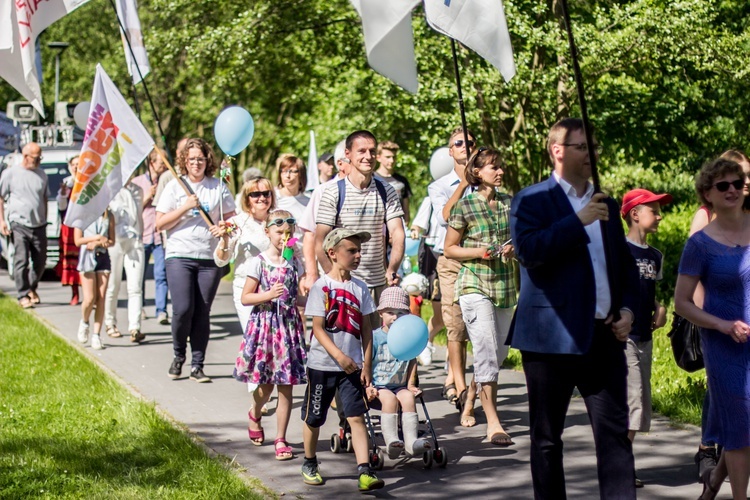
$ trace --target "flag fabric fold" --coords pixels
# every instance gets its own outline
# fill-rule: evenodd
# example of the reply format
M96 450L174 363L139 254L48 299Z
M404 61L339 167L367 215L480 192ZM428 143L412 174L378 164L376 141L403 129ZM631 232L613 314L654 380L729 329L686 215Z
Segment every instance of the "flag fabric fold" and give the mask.
M315 135L314 131L310 129L310 143L308 156L306 192L312 191L320 184L319 179L319 175L317 166L318 164L318 159Z
M413 33L411 22L411 12L414 7L419 4L421 0L350 0L362 20L368 62L374 70L393 81L411 93L416 93L418 89L417 70L414 50Z
M125 184L138 166L147 156L154 146L154 141L101 66L97 65L89 115L78 167L65 220L65 225L85 229L101 215L114 197Z
M122 39L129 73L132 78L133 84L136 85L150 72L150 66L145 46L143 40L140 21L138 16L136 0L116 0L116 6L117 14L127 33L121 32ZM128 46L128 39L130 43L130 49Z
M501 0L424 0L426 18L430 26L437 31L458 41L468 47L488 61L500 71L507 83L516 73L510 37Z
M0 0L0 77L10 84L44 116L39 74L37 70L35 44L40 33L53 23L87 2L89 0L50 0L42 2L37 0Z

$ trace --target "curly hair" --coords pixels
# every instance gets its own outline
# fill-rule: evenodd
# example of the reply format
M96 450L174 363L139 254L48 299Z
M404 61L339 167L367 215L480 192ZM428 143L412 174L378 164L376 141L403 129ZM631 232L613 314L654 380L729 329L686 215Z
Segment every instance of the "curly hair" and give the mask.
M276 200L274 188L270 180L264 177L256 177L244 183L241 189L240 205L243 211L247 213L251 213L251 208L249 200L249 193L255 191L262 191L266 190L270 191L270 201L269 213L276 205ZM266 184L265 188L260 184Z
M198 138L189 138L184 148L179 154L177 160L177 170L180 175L187 175L187 157L190 149L195 148L199 148L206 159L205 176L212 177L215 173L217 169L216 158L210 145L205 140Z
M276 160L276 173L277 187L283 187L281 179L282 171L296 167L298 170L299 189L300 193L304 193L307 182L307 172L305 164L301 159L292 154L283 154Z
M735 174L740 179L744 179L744 174L741 167L737 162L720 157L709 162L703 165L696 177L695 186L700 202L709 208L713 208L711 203L707 200L705 195L713 186L716 180L727 175Z
M481 147L471 157L467 165L465 172L467 182L472 186L476 187L482 184L482 181L478 174L478 170L489 164L496 164L499 160L501 163L500 153L498 150L491 148Z

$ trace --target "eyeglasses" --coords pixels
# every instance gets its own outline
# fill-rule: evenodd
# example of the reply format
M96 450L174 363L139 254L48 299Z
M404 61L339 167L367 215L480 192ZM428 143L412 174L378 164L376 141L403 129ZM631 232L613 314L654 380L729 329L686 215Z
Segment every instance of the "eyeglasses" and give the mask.
M293 225L296 224L296 220L293 218L279 218L268 221L267 226L268 227L270 227L274 225L281 226L285 224Z
M250 198L257 199L261 197L262 196L266 198L270 198L271 196L271 191L269 190L265 190L263 191L257 191L249 192L248 195Z
M730 186L734 187L738 191L744 188L744 181L739 179L730 182L728 181L721 181L712 185L720 192L724 192L728 191Z
M588 148L587 143L583 142L584 143L561 143L562 146L571 147L575 149L580 152L587 152ZM594 151L599 155L602 151L602 147L598 144L594 144L593 147Z
M285 170L281 172L281 175L297 175L299 174L299 170L295 169L295 170L288 169L290 170Z
M462 147L464 144L464 140L460 139L453 141L453 146L458 147ZM472 148L475 144L475 141L469 140L467 142L468 147Z
M206 163L207 159L204 157L199 157L197 158L191 158L187 159L187 162L190 164L201 164Z

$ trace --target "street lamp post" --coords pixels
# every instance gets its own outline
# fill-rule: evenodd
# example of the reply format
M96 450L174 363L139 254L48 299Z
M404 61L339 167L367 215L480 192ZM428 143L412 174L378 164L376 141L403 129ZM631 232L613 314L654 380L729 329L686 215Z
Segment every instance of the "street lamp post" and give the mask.
M56 119L57 106L59 99L59 91L60 57L64 51L68 48L69 44L64 42L51 42L47 44L50 49L55 49L58 51L55 55L55 93L53 115Z

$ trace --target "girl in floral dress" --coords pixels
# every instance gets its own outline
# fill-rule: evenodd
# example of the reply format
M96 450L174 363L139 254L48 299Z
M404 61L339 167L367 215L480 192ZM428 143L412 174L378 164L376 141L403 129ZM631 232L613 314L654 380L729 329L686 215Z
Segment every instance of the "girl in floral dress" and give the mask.
M292 407L292 390L294 385L306 383L305 365L306 353L302 321L296 305L299 280L305 272L289 247L286 255L284 249L295 244L288 241L295 230L296 221L289 212L284 210L275 210L268 213L265 230L270 242L270 247L251 260L241 299L243 304L253 307L234 370L234 377L239 381L258 385L258 390L253 393L254 404L248 413L249 421L248 433L252 444L259 446L264 443L264 431L260 424L262 407L268 400L275 385L278 391L277 422L277 435L274 442L277 461L293 459L293 453L285 438Z

